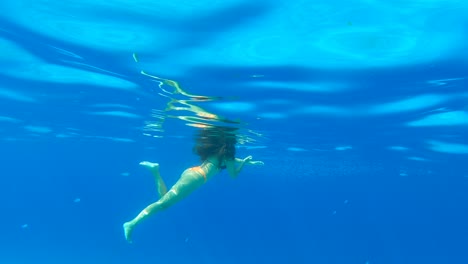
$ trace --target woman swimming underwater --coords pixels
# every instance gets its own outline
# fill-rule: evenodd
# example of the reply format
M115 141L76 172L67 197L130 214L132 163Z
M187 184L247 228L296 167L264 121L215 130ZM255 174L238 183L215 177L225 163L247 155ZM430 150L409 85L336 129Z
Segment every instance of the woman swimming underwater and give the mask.
M134 219L123 224L125 237L128 242L132 242L132 233L135 227L145 219L154 214L168 208L186 197L192 192L197 189L222 170L226 169L231 177L236 178L241 171L244 165L263 165L262 161L253 161L251 155L243 159L235 158L235 145L237 142L233 129L220 127L211 127L200 130L194 150L202 161L201 165L186 169L181 175L178 181L168 191L164 182L159 173L159 164L146 161L141 162L140 165L147 167L151 172L155 178L157 190L160 196L159 200L149 205L138 214Z

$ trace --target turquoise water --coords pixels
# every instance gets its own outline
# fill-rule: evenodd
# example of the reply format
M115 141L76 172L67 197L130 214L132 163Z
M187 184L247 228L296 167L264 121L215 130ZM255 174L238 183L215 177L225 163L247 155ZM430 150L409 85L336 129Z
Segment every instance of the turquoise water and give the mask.
M337 1L232 1L155 1L141 0L89 1L4 0L0 4L0 130L1 210L0 263L384 263L467 263L468 155L468 57L466 50L468 27L468 4L462 1L373 1L369 0ZM223 172L180 203L143 223L134 232L134 244L126 243L121 226L157 197L151 175L137 163L144 160L160 162L162 177L172 185L185 168L196 165L199 159L192 153L193 137L199 126L208 124L238 127L241 139L237 151L238 157L252 156L266 165L247 167L235 181ZM181 86L178 93L170 79Z

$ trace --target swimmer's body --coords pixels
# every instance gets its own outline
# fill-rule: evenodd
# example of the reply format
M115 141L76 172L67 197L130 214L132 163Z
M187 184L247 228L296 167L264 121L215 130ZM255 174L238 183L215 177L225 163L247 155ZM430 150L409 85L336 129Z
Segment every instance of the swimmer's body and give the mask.
M127 222L123 225L125 237L128 242L132 242L132 233L135 226L148 217L171 206L186 197L222 170L226 169L231 177L236 178L246 164L255 165L263 165L262 161L253 161L251 155L243 159L235 158L235 146L236 141L234 137L225 136L224 131L208 134L213 130L203 130L200 134L195 150L201 158L202 164L198 166L186 169L181 175L178 181L167 191L166 185L160 175L159 170L159 164L146 161L141 162L140 165L147 167L152 173L155 179L157 189L160 199L149 205L143 210L132 220Z

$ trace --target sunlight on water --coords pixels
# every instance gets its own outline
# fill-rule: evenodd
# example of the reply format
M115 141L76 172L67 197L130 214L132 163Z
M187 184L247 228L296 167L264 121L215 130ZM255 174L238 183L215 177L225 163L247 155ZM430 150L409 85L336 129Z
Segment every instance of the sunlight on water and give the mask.
M169 48L168 44L175 41L168 36L179 37L175 30L166 29L162 25L174 25L169 21L179 18L222 8L230 3L235 3L239 1L210 1L209 5L202 1L198 2L190 1L157 1L139 0L130 2L125 0L111 1L79 1L75 0L66 2L41 0L35 1L20 0L16 1L4 1L0 6L4 10L10 10L5 15L21 24L48 36L103 50L122 51L140 51L152 49L158 49L163 50ZM130 15L135 17L135 24L127 21L119 23L117 19L122 15ZM152 23L145 24L137 22L154 19L157 14L158 18ZM166 18L168 22L162 22L160 18ZM160 41L165 37L166 41Z
M36 126L28 125L23 128L31 132L36 133L43 134L47 134L52 132L52 129L48 127L42 126Z
M97 103L99 104L95 104L91 105L91 107L100 108L115 108L130 109L134 109L134 107L129 105L120 104L104 103Z
M67 83L95 85L97 86L128 90L133 90L137 88L136 84L130 82L116 77L70 67L48 63L44 61L9 41L0 38L0 49L3 51L0 56L0 62L9 66L4 68L3 73L13 77L22 78L30 80L55 82L60 83ZM3 91L0 96L8 96L11 98L24 99L28 98L27 95L21 95L10 93Z
M468 125L468 112L462 111L451 111L453 112L436 113L438 114L429 115L421 119L413 121L408 123L409 126L449 126L464 125Z
M284 113L278 112L261 112L256 115L260 118L271 119L284 119L288 117L288 115Z
M353 148L352 146L338 146L334 148L336 149L334 150L342 151L354 149Z
M128 81L115 77L73 68L50 64L38 64L40 63L18 68L13 71L9 71L12 76L39 81L48 81L62 83L82 84L126 90L133 90L137 89L137 85Z
M0 122L4 122L17 123L21 122L21 120L11 117L5 116L0 116Z
M134 119L143 118L140 116L129 112L119 111L104 111L100 112L88 112L88 114L95 115L110 116L119 117L130 118Z
M449 98L449 96L445 95L425 94L427 95L420 95L415 97L378 105L370 109L370 112L376 114L385 114L403 112L419 110L436 106L447 101Z
M299 152L308 151L308 150L303 148L297 147L288 147L287 149L288 151Z
M111 141L125 143L132 143L137 142L134 139L128 138L115 137L103 136L86 136L83 138L100 139L109 140Z
M434 80L427 81L427 83L433 85L437 86L441 86L454 83L455 82L461 81L466 79L466 77L463 77L459 78L450 78L446 79Z
M209 44L209 49L197 50L195 54L180 54L179 60L189 55L190 61L206 61L208 57L217 57L217 61L209 60L213 63L257 66L267 64L281 64L287 61L288 65L305 65L323 68L388 66L406 64L415 64L448 55L452 49L461 47L453 44L460 43L464 39L463 30L454 18L446 23L453 24L452 31L438 31L437 25L431 28L432 23L445 24L440 19L438 12L432 11L433 5L424 6L419 4L408 10L408 3L397 5L391 5L375 2L371 5L366 1L353 1L355 8L343 5L341 7L332 3L318 2L294 1L294 4L279 3L267 17L253 27L228 33L219 41ZM433 2L438 7L448 7L441 2ZM458 14L463 20L463 11ZM291 18L284 14L294 14ZM459 4L453 1L452 5Z
M468 144L452 143L440 141L432 140L427 142L429 144L429 148L434 151L446 153L457 154L468 154Z
M405 151L409 150L409 148L402 146L392 146L388 147L388 149L398 151Z
M7 89L4 89L0 88L0 98L4 98L17 101L24 102L36 102L38 101L34 98L28 95L22 93Z
M255 111L255 104L251 103L243 102L225 102L223 103L218 103L210 104L214 107L218 109L230 112L242 112Z
M439 1L423 2L414 0L389 4L378 1L355 0L349 5L339 5L334 2L319 1L312 4L308 1L298 0L291 3L282 1L247 4L237 1L197 1L168 1L164 2L140 1L130 3L126 1L103 2L97 1L75 1L65 4L59 2L18 0L6 1L1 4L5 16L31 29L51 37L103 50L117 52L156 52L164 54L156 64L145 66L163 72L161 65L174 65L173 61L180 61L178 69L200 64L237 65L248 65L255 66L273 64L306 65L310 67L330 68L343 67L347 68L378 67L422 63L448 55L455 49L461 48L464 40L462 21L468 21L463 15L468 6L458 1L443 2ZM218 35L216 41L203 40L207 31L213 31L213 27L202 22L224 9L244 8L249 11L244 19L255 26L233 29ZM205 43L205 49L198 49L196 45L180 43L180 39L198 38L196 42ZM122 14L132 15L136 18L131 22L120 23L113 19ZM193 22L195 28L194 32L186 32L179 25ZM152 27L142 22L157 17ZM172 48L181 45L189 48L172 52ZM443 16L444 11L451 11L452 17ZM232 21L227 20L225 26L229 28ZM87 8L94 12L80 12ZM172 66L172 73L178 70ZM263 19L257 20L255 14ZM78 14L72 17L69 13Z
M313 105L299 107L291 111L292 114L299 115L310 114L314 115L333 116L376 116L402 113L407 112L415 112L419 110L431 109L450 101L456 100L461 98L462 94L443 95L441 94L424 94L412 97L385 103L377 104L369 106L359 105L344 107L339 106ZM447 124L453 121L453 124L460 123L466 123L465 112L455 112L451 113L447 113L437 114L426 117L426 119L409 123L412 126L417 126L425 124L436 123L436 120L447 120Z
M412 157L407 157L408 160L421 161L428 161L427 159L420 157L410 156Z
M294 114L298 114L300 115L307 114L322 115L343 116L347 116L358 115L359 113L355 110L348 108L332 106L328 106L317 105L313 106L309 106L301 107L291 112Z
M326 83L322 83L306 82L302 83L292 82L283 82L263 81L254 81L247 83L248 86L253 88L271 90L275 89L286 90L302 91L309 92L326 92L333 93L342 92L346 90L350 89L349 85L345 83L331 83L333 82Z

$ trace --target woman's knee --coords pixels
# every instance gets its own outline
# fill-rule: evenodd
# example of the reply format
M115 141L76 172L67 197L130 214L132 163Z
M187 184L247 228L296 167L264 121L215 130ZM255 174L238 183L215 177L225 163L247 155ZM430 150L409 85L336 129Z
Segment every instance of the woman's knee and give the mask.
M161 206L160 207L164 209L172 205L181 199L179 191L178 192L177 188L172 187L157 203Z

